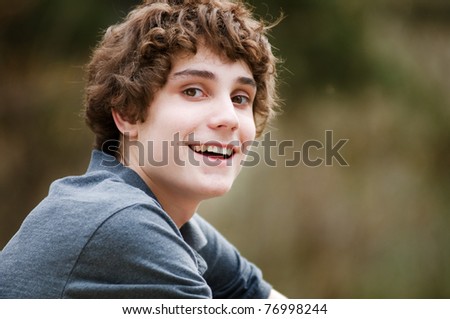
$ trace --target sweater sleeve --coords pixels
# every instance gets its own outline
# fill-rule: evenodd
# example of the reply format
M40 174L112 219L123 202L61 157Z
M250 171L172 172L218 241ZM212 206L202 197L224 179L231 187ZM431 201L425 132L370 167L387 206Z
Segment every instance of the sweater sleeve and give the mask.
M272 287L263 279L261 271L252 263L240 255L237 249L232 245L211 225L198 215L195 215L191 221L195 226L195 223L205 236L207 243L197 251L206 262L207 266L207 270L203 276L212 290L213 298L252 298L257 299L268 298Z
M198 261L194 252L185 242L175 225L163 211L154 206L135 205L121 210L102 223L88 241L78 258L64 289L63 297L68 298L211 298L211 291L204 279L198 266Z

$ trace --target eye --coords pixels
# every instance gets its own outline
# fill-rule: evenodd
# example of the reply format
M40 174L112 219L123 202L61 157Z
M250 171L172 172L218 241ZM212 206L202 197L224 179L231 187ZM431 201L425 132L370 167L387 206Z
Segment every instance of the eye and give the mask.
M250 104L250 98L244 95L237 95L232 97L232 102L239 105L245 105Z
M206 96L201 89L195 88L188 88L184 90L183 89L183 94L189 97L193 97L194 98Z

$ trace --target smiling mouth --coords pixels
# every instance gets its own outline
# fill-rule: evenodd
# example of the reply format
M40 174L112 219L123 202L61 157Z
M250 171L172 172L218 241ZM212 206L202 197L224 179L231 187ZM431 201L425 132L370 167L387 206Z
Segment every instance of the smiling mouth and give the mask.
M196 153L212 158L224 159L228 159L232 157L235 153L235 150L231 147L225 147L218 145L189 145L190 149L192 150Z

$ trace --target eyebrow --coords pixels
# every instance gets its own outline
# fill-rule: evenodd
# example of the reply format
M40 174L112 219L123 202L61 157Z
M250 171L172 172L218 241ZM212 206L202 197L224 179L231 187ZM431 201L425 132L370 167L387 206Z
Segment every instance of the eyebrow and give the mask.
M189 76L199 77L211 80L216 80L217 76L212 72L204 70L189 69L185 69L185 70L180 71L173 74L172 78L182 77ZM256 81L252 78L243 76L237 78L237 82L244 85L248 85L256 88L257 86Z
M245 85L249 85L255 88L257 87L256 81L252 78L246 77L240 77L237 79L239 83Z

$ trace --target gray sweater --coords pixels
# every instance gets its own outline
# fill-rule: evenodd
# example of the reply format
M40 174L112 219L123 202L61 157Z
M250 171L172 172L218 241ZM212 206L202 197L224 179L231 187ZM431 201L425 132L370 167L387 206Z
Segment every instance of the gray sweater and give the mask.
M125 167L108 155L94 150L88 172L82 176L68 177L56 181L51 185L49 194L27 217L19 230L0 254L0 298L267 298L272 288L262 278L260 270L246 259L209 224L197 214L179 230L161 206L149 188L135 172Z

